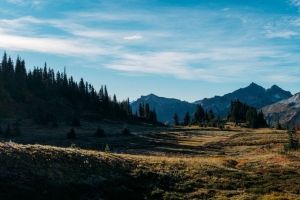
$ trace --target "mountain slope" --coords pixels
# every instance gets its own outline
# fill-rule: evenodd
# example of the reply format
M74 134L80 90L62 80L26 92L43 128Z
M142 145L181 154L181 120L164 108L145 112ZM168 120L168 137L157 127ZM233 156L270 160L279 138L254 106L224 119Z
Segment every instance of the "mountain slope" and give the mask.
M188 110L191 116L192 116L195 110L196 104L201 104L204 109L207 110L212 109L216 116L220 115L221 118L225 117L229 111L230 105L231 100L239 99L241 101L255 107L256 109L260 109L265 106L278 102L278 101L292 97L292 94L288 91L286 91L275 85L268 89L266 89L252 82L250 85L244 88L241 88L231 93L226 94L223 96L216 96L212 98L205 98L201 100L191 103L183 101L177 99L160 97L152 94L146 96L142 96L134 102L131 105L133 113L138 112L139 104L145 103L149 103L151 109L155 108L157 115L157 120L166 123L171 122L175 113L177 113L181 122L184 116Z
M280 88L276 85L274 85L270 88L266 90L262 87L252 82L250 85L244 88L241 88L231 93L226 94L223 96L216 96L212 98L207 98L194 102L197 104L201 104L205 110L212 109L216 115L220 115L220 117L225 117L229 111L230 101L233 100L238 99L242 102L246 103L249 105L253 106L257 109L261 109L263 107L277 102L284 99L290 98L292 95L291 93Z
M189 111L191 115L195 110L196 104L189 103L187 102L172 98L166 98L157 96L153 94L151 94L146 96L142 96L134 102L131 105L133 113L138 112L139 106L140 104L145 103L149 103L150 109L156 108L155 109L157 116L157 120L166 123L170 123L170 121L172 121L174 114L177 113L179 117L180 121L182 121L185 114L188 110Z
M269 124L271 124L276 123L279 119L280 123L290 123L294 122L298 124L300 123L300 93L295 94L295 95L288 99L283 100L271 105L267 106L262 109Z

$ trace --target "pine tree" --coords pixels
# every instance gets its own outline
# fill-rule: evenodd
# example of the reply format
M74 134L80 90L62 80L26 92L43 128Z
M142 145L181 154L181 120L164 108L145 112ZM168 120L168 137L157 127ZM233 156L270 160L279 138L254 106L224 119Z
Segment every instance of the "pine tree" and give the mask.
M15 69L15 73L14 78L16 83L19 88L25 87L24 86L26 81L27 73L26 75L25 60L21 61L20 57L18 55L16 62Z
M209 121L210 121L214 120L215 116L212 109L211 108L208 112L207 116L208 120Z
M16 120L15 125L15 135L17 136L21 135L20 124L19 120Z
M257 122L258 120L258 126L262 128L267 126L267 123L265 119L264 120L264 115L261 109L258 113L258 117Z
M174 123L175 126L179 125L179 118L176 112L173 117Z
M95 132L93 136L96 137L105 137L106 136L104 130L99 127L101 126L98 126L98 128L96 132Z
M4 132L5 137L10 137L11 135L11 133L10 124L8 124L6 129L5 134Z
M296 137L297 132L297 128L294 123L288 128L287 132L288 134L288 144L287 144L284 146L285 150L291 150L291 149L295 150L299 148L299 142L297 138Z
M5 80L6 78L7 64L7 55L5 51L4 53L1 64L1 75L2 75L1 79L5 81L3 82L7 81Z
M157 115L155 109L155 107L151 112L150 110L149 117L149 121L155 123L157 122Z
M185 115L183 120L183 124L186 126L190 124L191 118L191 117L188 111L187 111Z
M122 130L123 135L130 135L131 134L129 128L128 130L127 126L124 126L123 132Z
M195 111L193 120L195 124L199 124L203 122L205 119L205 114L204 110L202 106L198 104L196 107L196 111Z
M145 110L143 106L145 104L141 104L140 102L139 107L139 115L140 117L144 117L144 110Z
M144 116L148 119L149 119L150 109L149 103L146 103L145 106L144 112Z
M275 127L277 130L281 130L282 128L281 123L280 125L279 118L278 120Z
M258 118L257 111L254 107L250 107L247 112L246 115L246 122L248 127L254 128L258 128L259 124L258 123Z

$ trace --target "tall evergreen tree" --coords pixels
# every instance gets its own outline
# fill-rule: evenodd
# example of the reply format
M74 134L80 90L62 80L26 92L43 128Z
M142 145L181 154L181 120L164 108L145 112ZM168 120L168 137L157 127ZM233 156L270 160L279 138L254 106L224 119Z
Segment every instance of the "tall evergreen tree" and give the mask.
M150 112L150 108L149 103L146 103L145 106L144 111L145 109L144 114L144 115L148 120Z
M25 65L25 60L21 61L20 57L18 55L16 62L15 69L15 73L14 78L16 83L19 88L22 87L26 86L25 85L27 75Z
M250 107L247 112L246 115L246 120L247 126L251 127L252 128L258 128L259 124L258 123L258 118L257 111L254 107Z
M173 117L174 123L175 126L179 125L179 118L176 112Z
M186 126L190 124L191 118L191 117L188 111L187 111L185 115L184 114L183 124Z
M195 124L197 124L202 123L205 119L205 113L203 108L199 103L196 107L196 111L195 111L193 120Z
M139 115L140 117L144 117L144 110L145 110L143 106L145 104L141 104L140 102L139 107Z
M215 119L215 116L212 109L210 109L207 114L208 118L208 121L211 121Z

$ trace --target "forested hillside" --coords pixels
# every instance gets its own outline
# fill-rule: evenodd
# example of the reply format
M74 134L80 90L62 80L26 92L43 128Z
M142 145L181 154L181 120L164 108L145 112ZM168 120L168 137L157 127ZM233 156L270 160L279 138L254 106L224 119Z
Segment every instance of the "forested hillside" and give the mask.
M70 119L74 117L78 117L85 118L89 120L98 120L104 118L122 120L135 120L150 121L143 116L133 115L129 100L118 101L116 95L110 96L106 86L102 86L97 91L92 84L81 78L79 82L75 81L71 75L69 78L65 68L63 72L56 72L52 69L47 67L46 62L43 68L34 67L33 70L26 71L25 61L18 57L14 63L11 57L4 53L0 67L0 115L4 116L20 118L33 118L39 123L45 123L55 121L59 119ZM151 122L157 122L155 110L151 113Z

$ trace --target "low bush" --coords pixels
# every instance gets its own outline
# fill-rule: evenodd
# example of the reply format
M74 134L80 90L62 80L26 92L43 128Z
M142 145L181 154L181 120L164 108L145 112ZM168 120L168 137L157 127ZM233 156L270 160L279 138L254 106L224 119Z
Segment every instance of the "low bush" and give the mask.
M130 135L130 130L125 126L122 132L124 136L125 135Z
M75 131L73 127L70 131L69 133L68 131L67 138L70 139L74 139L75 137Z
M106 136L104 130L100 128L100 125L97 130L94 134L93 137L105 137Z

